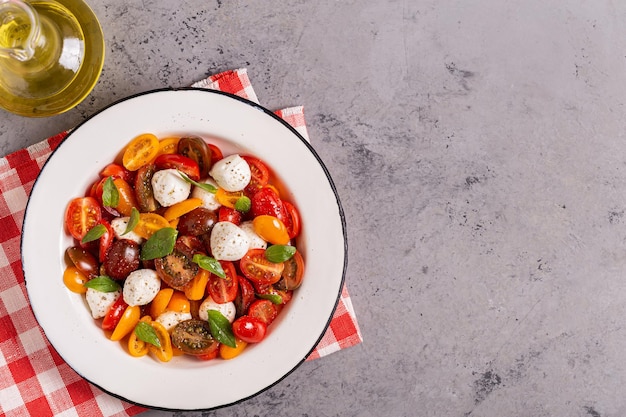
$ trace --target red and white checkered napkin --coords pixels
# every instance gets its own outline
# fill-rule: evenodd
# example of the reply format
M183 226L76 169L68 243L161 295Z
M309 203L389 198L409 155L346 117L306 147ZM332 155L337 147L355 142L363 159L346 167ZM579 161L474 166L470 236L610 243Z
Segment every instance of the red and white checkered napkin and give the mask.
M103 392L83 379L66 364L49 343L34 317L28 301L20 258L20 237L23 218L28 196L43 165L52 152L62 141L68 133L62 133L0 159L0 378L0 416L15 417L46 417L57 416L120 417L137 415L146 409L122 401ZM329 328L316 348L307 360L318 358L359 343L362 339L348 292L344 286L338 306ZM214 89L232 93L257 102L256 94L252 88L245 69L240 69L219 74L194 84L194 87ZM275 112L308 139L302 107L294 107Z

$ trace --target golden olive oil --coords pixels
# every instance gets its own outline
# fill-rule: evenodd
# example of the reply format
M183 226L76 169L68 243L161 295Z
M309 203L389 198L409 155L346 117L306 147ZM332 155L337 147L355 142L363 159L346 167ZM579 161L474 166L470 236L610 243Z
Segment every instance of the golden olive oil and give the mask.
M32 34L33 28L27 17L15 19L8 24L0 25L0 47L16 49L16 54L0 54L0 106L12 112L27 116L48 116L61 113L72 108L86 97L95 85L102 69L104 54L104 43L102 31L96 17L86 4L80 0L35 0L27 2L33 9L39 20L38 33ZM19 57L28 53L19 51L32 47L32 57Z

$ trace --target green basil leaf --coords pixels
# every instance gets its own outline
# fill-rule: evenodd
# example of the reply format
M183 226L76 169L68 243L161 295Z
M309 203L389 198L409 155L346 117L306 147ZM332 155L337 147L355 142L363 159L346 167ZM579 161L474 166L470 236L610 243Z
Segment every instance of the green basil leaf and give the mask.
M249 197L245 196L241 196L241 197L237 199L234 206L235 210L245 214L246 213L251 209L251 201Z
M140 214L138 210L134 207L132 207L130 216L125 230L122 234L123 235L129 233L135 228L139 221L140 216L138 215Z
M210 184L206 183L200 183L195 181L190 178L184 173L180 171L178 171L178 172L183 179L187 182L200 188L206 191L214 194L217 192L217 188L214 186Z
M221 278L226 278L225 273L220 263L215 259L211 257L201 254L195 254L191 260L196 263L200 268L204 269Z
M144 243L141 250L140 259L143 260L149 260L163 257L172 253L178 233L176 229L170 227L166 227L158 230Z
M230 347L235 348L236 346L236 341L234 335L232 331L231 325L227 318L220 312L216 310L209 309L207 312L208 314L208 320L211 332L214 338L219 342Z
M107 227L102 224L98 224L88 231L83 238L82 237L81 243L87 243L98 239L103 236L107 231Z
M284 245L271 245L266 249L265 254L266 259L274 263L280 263L292 258L296 251L296 249L294 246Z
M98 291L107 293L116 291L120 289L120 284L111 278L107 276L99 276L94 278L93 278L85 283L84 286Z
M151 344L157 347L161 346L160 340L158 337L156 332L153 327L149 324L145 322L140 321L136 326L134 331L138 339L143 341L143 342Z
M281 296L277 294L256 294L256 298L266 299L270 301L274 304L279 305L283 303L283 300Z
M117 188L113 181L113 177L109 176L105 181L103 185L103 193L102 197L103 205L107 207L112 207L114 208L118 206L119 202L119 193Z

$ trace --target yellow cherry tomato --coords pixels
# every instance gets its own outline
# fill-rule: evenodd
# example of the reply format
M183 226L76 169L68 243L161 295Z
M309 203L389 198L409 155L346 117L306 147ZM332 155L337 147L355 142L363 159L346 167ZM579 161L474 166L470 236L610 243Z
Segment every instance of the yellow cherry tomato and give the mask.
M149 349L148 344L142 340L138 339L136 334L134 331L129 335L128 342L128 350L131 355L135 357L139 357L144 356L148 353ZM153 320L151 320L150 316L145 316L140 319L141 322L145 322L149 324Z
M184 292L188 299L192 301L204 299L205 293L206 295L207 285L210 277L210 273L207 270L200 268L198 274L184 287Z
M142 238L147 239L158 230L166 227L170 227L170 223L162 216L155 213L140 213L138 222L133 231Z
M122 159L122 162L125 168L131 171L135 171L152 161L156 156L159 149L159 140L155 135L148 133L137 136L133 140L132 139L125 149Z
M263 239L273 244L286 245L290 240L285 226L281 220L273 216L267 215L261 215L253 218L253 227L255 232Z
M149 348L150 352L156 356L159 360L163 362L167 362L171 360L173 356L173 351L170 336L166 329L163 325L156 321L149 322L155 331L160 343L159 347L149 344Z
M187 297L184 292L180 291L174 291L166 308L166 311L172 311L182 313L190 313L190 303Z
M63 276L63 281L66 287L72 292L81 294L86 293L87 289L84 284L90 279L80 271L76 266L70 266L65 269Z
M243 351L248 344L244 341L236 338L235 348L222 344L221 343L219 352L221 358L227 360L232 359L239 355Z
M172 154L177 152L178 147L178 143L180 139L179 137L167 137L159 140L158 150L156 156L164 154Z
M173 205L167 208L163 216L168 222L178 218L189 212L202 205L202 200L198 198L189 198Z
M141 312L139 306L128 306L125 310L120 319L118 323L112 333L110 339L114 341L118 341L128 334L133 331L135 327L139 321Z
M173 288L162 288L157 294L150 304L150 315L152 319L156 319L160 314L164 312L172 297L174 292Z
M231 192L225 190L221 188L218 188L215 194L215 199L222 205L231 208L235 208L235 205L238 199L245 195L244 194L243 191L239 191Z

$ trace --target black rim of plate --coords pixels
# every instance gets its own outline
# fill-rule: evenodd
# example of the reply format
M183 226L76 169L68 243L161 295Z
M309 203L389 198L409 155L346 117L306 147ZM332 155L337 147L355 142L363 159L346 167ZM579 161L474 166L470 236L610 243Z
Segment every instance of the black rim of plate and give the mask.
M289 124L270 110L254 102L236 95L222 91L192 87L184 87L182 88L169 88L155 89L131 95L110 104L90 116L70 131L57 147L53 151L42 167L41 171L34 183L31 192L35 192L39 178L43 173L48 162L72 135L83 125L99 114L120 103L142 96L164 92L189 91L198 91L204 93L222 95L241 102L261 111L281 124L295 135L307 148L315 158L322 169L335 196L341 222L344 245L344 260L340 286L333 308L321 333L306 355L279 379L251 395L229 403L206 408L190 409L183 409L160 407L140 403L126 398L122 395L110 392L89 379L74 369L84 379L104 392L114 397L134 405L156 410L171 411L205 411L214 410L231 406L244 402L266 391L279 383L297 369L315 349L323 337L329 326L339 302L344 284L348 261L348 246L345 216L336 187L328 170L320 157L309 142L305 139ZM23 244L23 232L20 239L20 253L25 284L28 292L28 280L24 267ZM30 201L29 197L25 211L23 223L25 223L29 213ZM30 306L38 322L37 315ZM48 344L52 345L48 339Z

